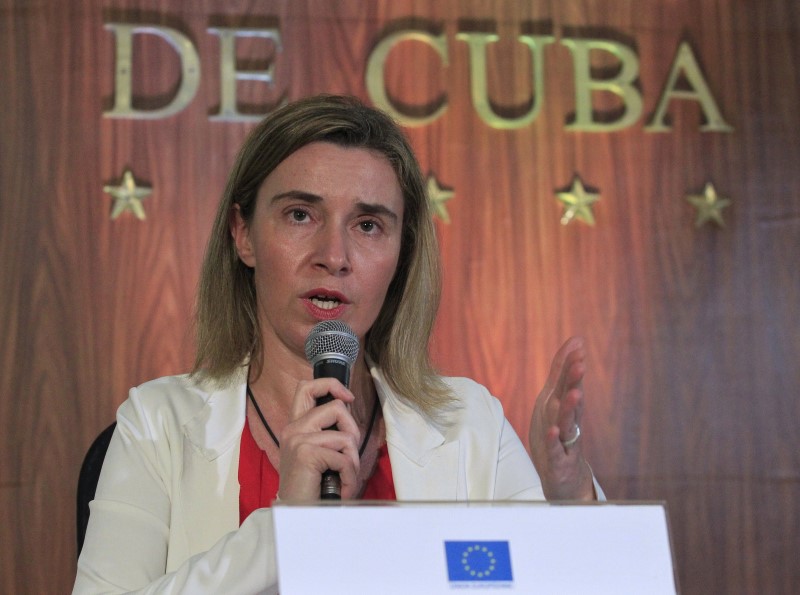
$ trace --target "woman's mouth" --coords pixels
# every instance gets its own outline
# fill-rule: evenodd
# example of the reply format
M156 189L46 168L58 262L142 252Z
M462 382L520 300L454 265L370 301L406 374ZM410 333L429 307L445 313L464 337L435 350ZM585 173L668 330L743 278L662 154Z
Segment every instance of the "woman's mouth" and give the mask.
M310 313L316 318L321 320L338 318L342 316L347 306L351 302L342 294L333 290L322 288L318 288L308 292L303 297Z
M340 300L334 297L324 296L312 296L310 299L313 304L317 307L323 310L331 310L335 308L342 303Z

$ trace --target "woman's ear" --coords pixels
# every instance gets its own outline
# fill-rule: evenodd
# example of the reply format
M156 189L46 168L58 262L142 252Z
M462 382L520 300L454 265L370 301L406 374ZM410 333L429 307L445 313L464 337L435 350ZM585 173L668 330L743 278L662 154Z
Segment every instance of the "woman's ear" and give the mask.
M230 232L233 238L237 253L241 261L247 266L252 268L255 267L255 254L250 236L250 230L248 225L241 213L240 205L234 204L230 214L230 218L229 222Z

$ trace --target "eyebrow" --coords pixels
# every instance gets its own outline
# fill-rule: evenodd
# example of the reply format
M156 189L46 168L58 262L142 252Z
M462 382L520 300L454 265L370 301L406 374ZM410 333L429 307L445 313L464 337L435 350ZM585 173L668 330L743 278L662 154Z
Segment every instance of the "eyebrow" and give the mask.
M372 215L381 215L389 218L396 222L397 222L399 218L397 214L386 206L379 204L359 202L355 205L362 213Z
M302 200L302 201L314 204L322 202L322 197L311 193L298 190L292 190L284 192L275 195L270 199L270 203L273 204L285 200Z
M270 199L270 203L274 204L284 200L299 200L311 204L318 204L325 200L321 196L308 192L297 190L292 190L280 193L275 195ZM395 212L384 205L375 203L369 203L362 201L358 201L355 206L358 211L364 214L373 215L383 215L396 222L400 219Z

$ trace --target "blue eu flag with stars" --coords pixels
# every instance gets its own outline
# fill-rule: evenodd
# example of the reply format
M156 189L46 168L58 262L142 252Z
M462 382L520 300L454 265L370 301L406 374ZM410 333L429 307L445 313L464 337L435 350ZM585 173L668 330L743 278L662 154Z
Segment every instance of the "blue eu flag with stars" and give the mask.
M512 581L512 574L509 545L508 541L445 541L445 547L449 580L453 582L487 582Z

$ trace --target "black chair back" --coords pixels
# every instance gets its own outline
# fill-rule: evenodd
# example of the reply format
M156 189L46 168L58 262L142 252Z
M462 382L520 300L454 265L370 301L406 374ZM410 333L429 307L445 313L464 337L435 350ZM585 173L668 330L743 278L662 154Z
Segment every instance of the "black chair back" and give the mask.
M77 494L77 536L78 554L80 554L84 541L90 513L89 504L94 498L103 463L112 435L116 426L116 421L99 434L88 450L81 467L79 478Z

